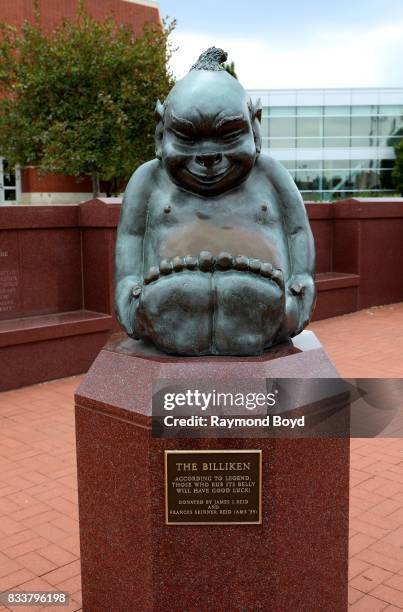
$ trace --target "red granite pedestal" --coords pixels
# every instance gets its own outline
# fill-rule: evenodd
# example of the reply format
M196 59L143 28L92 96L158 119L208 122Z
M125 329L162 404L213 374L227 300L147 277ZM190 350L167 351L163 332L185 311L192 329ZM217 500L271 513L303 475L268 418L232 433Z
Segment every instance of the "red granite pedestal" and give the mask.
M224 610L235 612L342 612L347 610L349 438L307 439L159 439L151 437L151 399L153 378L179 379L284 378L334 377L338 374L312 332L304 332L291 343L277 347L261 357L227 357L181 358L165 356L121 336L111 341L98 356L76 394L76 415L83 605L84 612L214 612ZM261 525L164 525L164 449L262 449L263 464L262 497L263 520Z

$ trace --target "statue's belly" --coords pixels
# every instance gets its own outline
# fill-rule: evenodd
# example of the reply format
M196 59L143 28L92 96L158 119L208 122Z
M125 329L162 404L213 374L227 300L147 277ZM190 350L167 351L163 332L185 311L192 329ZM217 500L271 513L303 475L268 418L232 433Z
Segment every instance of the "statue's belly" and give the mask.
M168 272L156 278L152 274L143 288L137 315L137 335L150 338L160 348L167 352L186 355L214 354L233 355L259 354L274 341L284 318L284 291L282 275L278 270L271 271L269 265L263 265L257 260L249 262L249 266L240 260L239 266L245 265L244 269L235 269L233 265L226 269L221 269L216 265L209 269L186 269Z
M289 269L288 248L281 223L266 224L260 223L255 218L240 218L235 215L231 217L215 215L214 220L194 218L181 222L174 222L167 225L162 224L157 228L149 227L144 241L145 247L145 267L147 271L153 265L159 266L160 260L189 255L198 256L200 252L205 251L211 252L216 258L222 251L235 255L243 255L251 259L256 258L265 262L269 262L275 267L281 269L287 278Z

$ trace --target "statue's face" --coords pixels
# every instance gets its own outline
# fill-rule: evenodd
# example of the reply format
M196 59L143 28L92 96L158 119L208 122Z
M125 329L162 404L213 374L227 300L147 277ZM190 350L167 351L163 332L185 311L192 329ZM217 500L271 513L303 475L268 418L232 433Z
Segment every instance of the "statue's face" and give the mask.
M218 73L199 72L190 74L187 78L190 82L170 96L164 118L164 130L162 144L162 160L167 171L174 182L186 189L201 195L212 196L217 195L237 186L246 179L254 164L257 155L250 113L243 90L237 82L226 74Z

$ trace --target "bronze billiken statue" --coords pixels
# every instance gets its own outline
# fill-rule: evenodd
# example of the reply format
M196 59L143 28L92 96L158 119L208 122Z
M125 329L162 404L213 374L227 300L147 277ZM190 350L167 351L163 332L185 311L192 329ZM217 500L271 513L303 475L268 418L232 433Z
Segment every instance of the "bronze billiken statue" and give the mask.
M151 340L160 350L177 355L259 355L267 348L301 332L310 319L315 297L313 274L315 261L313 240L302 198L288 173L277 161L261 153L260 121L262 107L249 101L240 83L225 71L221 65L228 57L223 51L213 47L202 54L189 73L174 86L164 104L156 103L156 158L137 169L127 186L118 231L116 254L116 310L119 321L131 337Z

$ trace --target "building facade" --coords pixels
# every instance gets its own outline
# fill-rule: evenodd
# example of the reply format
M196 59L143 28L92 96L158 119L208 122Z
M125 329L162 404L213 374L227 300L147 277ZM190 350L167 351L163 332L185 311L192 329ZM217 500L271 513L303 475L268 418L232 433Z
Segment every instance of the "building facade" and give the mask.
M15 203L30 204L68 204L90 199L92 195L91 181L87 177L80 181L76 178L59 175L41 175L33 168L16 169L10 168L6 160L2 157L0 151L0 204L11 204ZM119 23L131 26L135 33L141 33L146 22L161 23L158 1L152 0L85 0L85 7L88 13L96 19L101 20L110 15ZM42 26L45 31L50 31L64 19L74 20L76 16L79 0L39 0L39 6ZM35 5L34 0L0 0L0 22L7 23L19 28L25 21L33 22L35 15Z
M85 0L85 10L95 18L100 20L112 15L117 22L132 26L136 33L140 33L145 22L160 22L159 3L155 0ZM77 14L79 0L37 0L41 17L41 23L45 29L50 30L56 26L64 19L73 20ZM0 0L0 21L16 26L21 26L25 21L33 22L35 18L35 0Z
M289 171L306 200L328 200L356 196L383 196L395 193L391 179L391 174L395 157L393 145L403 137L403 88L359 88L353 89L259 90L248 90L254 101L260 98L263 106L262 124L263 150L279 160Z

